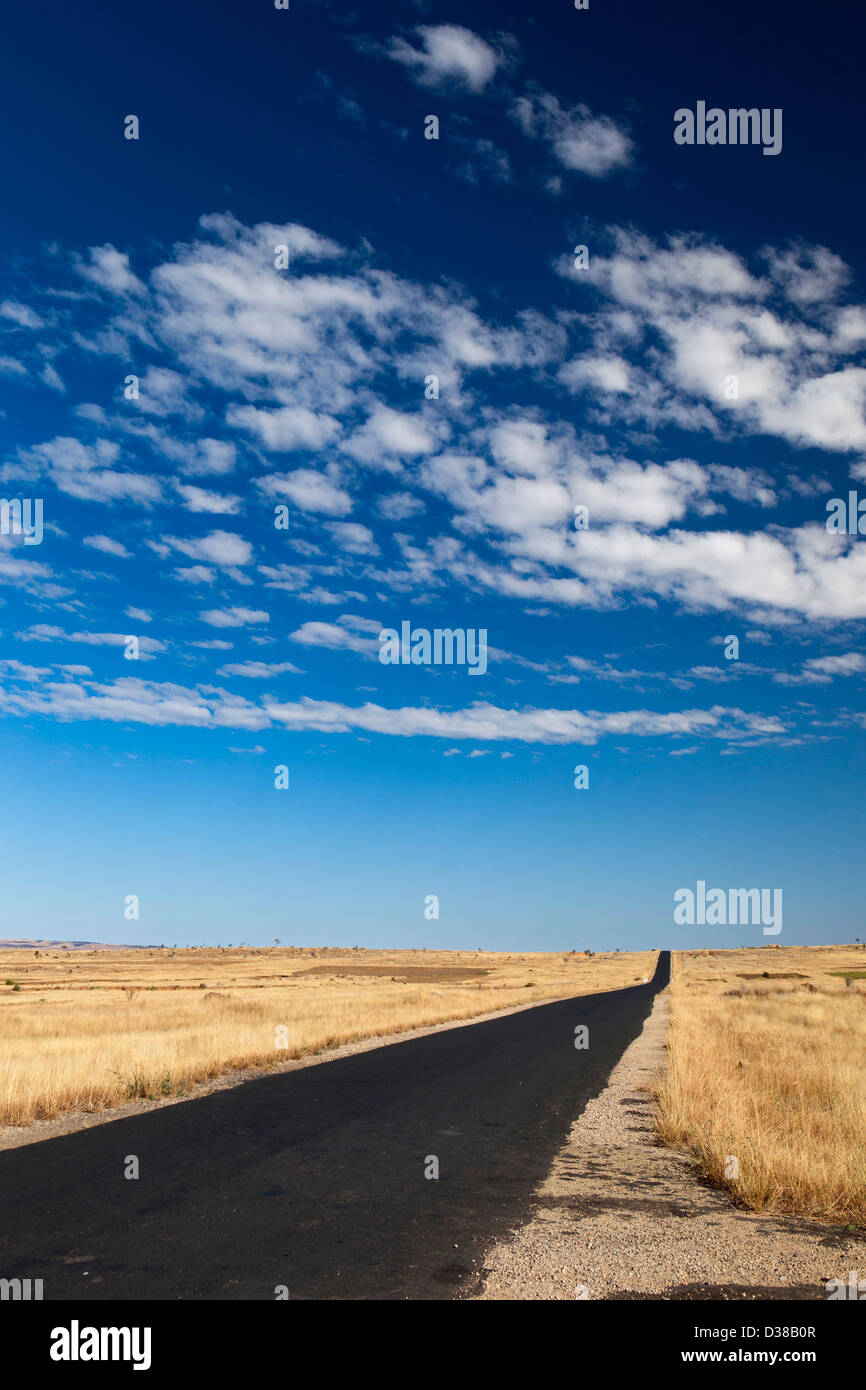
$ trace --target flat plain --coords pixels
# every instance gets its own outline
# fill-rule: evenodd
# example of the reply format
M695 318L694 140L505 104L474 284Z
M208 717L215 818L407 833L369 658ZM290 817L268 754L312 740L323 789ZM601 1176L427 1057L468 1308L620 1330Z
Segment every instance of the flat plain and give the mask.
M0 1125L21 1126L76 1110L92 1112L133 1102L182 1095L197 1083L252 1067L266 1068L353 1042L554 999L600 992L640 983L652 975L658 953L514 953L280 947L219 949L31 950L21 947L0 951Z

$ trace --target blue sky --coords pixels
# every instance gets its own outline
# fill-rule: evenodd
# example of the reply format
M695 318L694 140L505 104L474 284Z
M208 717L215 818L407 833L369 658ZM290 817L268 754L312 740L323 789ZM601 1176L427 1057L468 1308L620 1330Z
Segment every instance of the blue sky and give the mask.
M692 885L783 889L783 944L860 937L866 538L827 530L827 502L866 492L866 318L857 48L844 15L818 36L813 7L612 6L388 5L358 9L293 0L290 9L229 5L141 12L50 4L8 19L3 208L0 226L0 497L44 500L43 541L0 534L0 710L5 774L3 935L140 942L345 944L543 949L766 944L760 926L673 926L673 892ZM782 110L783 149L675 144L674 112L697 105ZM379 663L379 631L413 627L487 630L488 670ZM139 920L123 917L128 894L140 898ZM276 766L289 767L289 790L274 789ZM123 138L126 116L139 117L139 139ZM575 766L589 768L589 788L574 788Z

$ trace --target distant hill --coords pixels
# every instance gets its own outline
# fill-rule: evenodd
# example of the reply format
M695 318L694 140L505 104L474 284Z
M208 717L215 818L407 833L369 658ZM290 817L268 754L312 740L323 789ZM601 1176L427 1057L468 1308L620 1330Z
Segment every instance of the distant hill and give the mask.
M116 950L147 949L137 944L104 943L93 941L74 941L30 939L0 939L0 950L16 948L37 950L60 949L71 951L76 950L91 950L95 949Z

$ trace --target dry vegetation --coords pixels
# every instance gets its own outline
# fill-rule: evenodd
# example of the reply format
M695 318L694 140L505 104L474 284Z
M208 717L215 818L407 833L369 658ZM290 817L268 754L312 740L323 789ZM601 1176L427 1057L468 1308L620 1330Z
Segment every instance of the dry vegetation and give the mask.
M194 1084L240 1068L277 1066L287 1060L350 1042L549 999L628 986L652 975L656 953L584 955L310 949L164 949L36 952L20 948L0 951L0 1124L24 1125L75 1109L96 1110L133 1100L180 1094ZM286 1048L277 1047L277 1028L285 1028Z
M693 1152L709 1179L726 1186L742 1204L758 1210L794 1212L856 1226L866 1226L866 952L859 945L808 948L767 946L757 949L682 952L674 955L668 1068L658 1087L659 1129L664 1140ZM738 1159L739 1178L725 1177L727 1156ZM864 976L846 986L845 973Z

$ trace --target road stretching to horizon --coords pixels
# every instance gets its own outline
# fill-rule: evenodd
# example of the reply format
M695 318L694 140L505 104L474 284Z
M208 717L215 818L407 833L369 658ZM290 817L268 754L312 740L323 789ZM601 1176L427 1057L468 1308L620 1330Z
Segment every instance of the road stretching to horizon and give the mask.
M195 1099L0 1153L0 1278L42 1278L44 1300L273 1300L282 1285L291 1299L454 1299L476 1290L486 1250L529 1217L534 1189L543 1181L573 1122L602 1087L627 1046L639 1034L657 993L670 981L670 952L660 952L654 978L645 985L558 1001L261 1079ZM588 1027L588 1049L575 1048L575 1028ZM123 1177L130 1155L139 1159L139 1179ZM424 1177L430 1155L438 1158L439 1179Z

